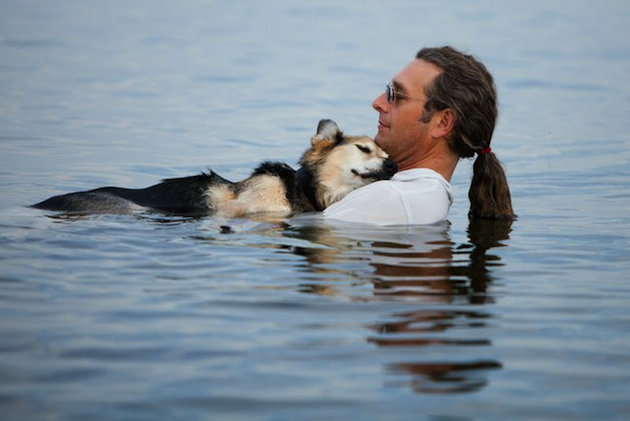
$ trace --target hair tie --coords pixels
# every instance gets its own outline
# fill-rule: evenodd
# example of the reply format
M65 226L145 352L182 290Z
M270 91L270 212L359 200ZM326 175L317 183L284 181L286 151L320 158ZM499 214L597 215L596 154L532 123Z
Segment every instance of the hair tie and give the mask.
M486 154L491 152L492 151L491 147L488 146L487 148L477 151L477 154L480 155Z

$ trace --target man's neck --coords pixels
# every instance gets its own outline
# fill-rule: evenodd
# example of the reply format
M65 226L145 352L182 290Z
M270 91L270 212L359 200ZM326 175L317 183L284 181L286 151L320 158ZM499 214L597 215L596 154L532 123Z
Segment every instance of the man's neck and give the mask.
M459 159L456 155L448 151L448 153L431 153L427 154L420 159L416 160L398 163L399 171L402 171L415 168L428 168L440 174L449 182L454 172Z

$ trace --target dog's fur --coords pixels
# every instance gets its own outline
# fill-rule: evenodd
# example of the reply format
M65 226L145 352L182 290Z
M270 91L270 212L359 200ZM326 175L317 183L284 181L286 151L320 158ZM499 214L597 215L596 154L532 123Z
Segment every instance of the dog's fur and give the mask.
M318 125L317 132L311 139L311 147L304 153L299 162L301 168L296 171L286 164L277 162L263 162L248 178L238 182L231 182L212 172L189 177L164 180L160 183L143 189L131 189L116 187L107 187L55 196L34 205L34 208L82 214L97 213L127 213L136 210L154 210L181 215L201 216L214 213L228 217L239 217L259 213L270 213L285 215L313 211L320 211L342 198L353 190L377 180L388 179L397 171L396 165L368 136L347 136L342 133L335 122L330 120L321 120Z

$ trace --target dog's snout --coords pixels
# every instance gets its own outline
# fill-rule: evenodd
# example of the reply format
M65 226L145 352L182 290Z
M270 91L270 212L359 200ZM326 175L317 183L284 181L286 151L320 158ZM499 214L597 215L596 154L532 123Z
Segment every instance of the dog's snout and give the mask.
M396 173L398 169L397 164L393 161L389 159L386 159L383 163L383 169L387 174L391 174L392 175Z

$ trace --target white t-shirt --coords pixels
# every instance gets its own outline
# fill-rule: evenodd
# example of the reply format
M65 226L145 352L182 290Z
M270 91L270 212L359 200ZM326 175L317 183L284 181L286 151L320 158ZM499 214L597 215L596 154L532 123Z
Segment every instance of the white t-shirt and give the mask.
M416 168L396 173L390 180L377 181L352 192L340 201L333 204L324 210L323 217L331 219L380 225L404 225L431 224L446 219L453 197L452 189L448 181L435 171L427 168Z

